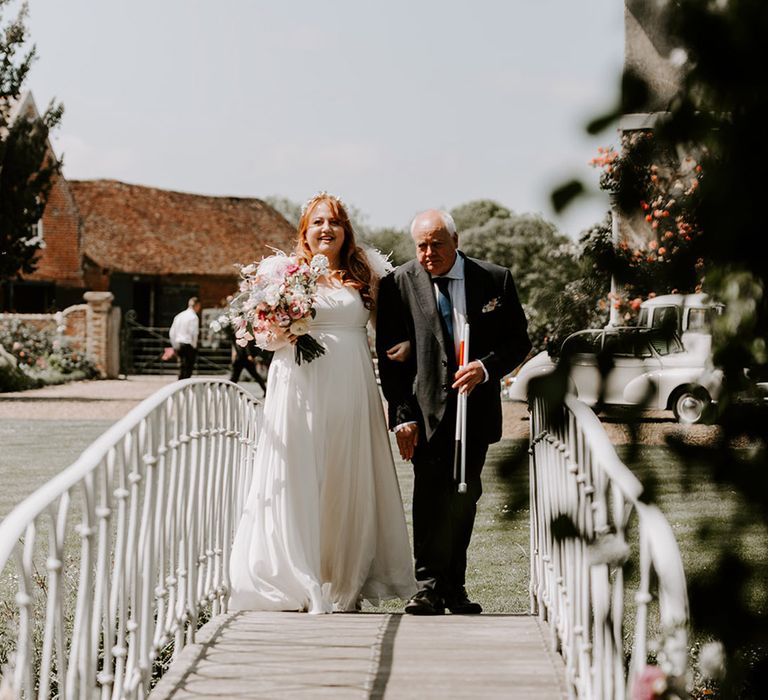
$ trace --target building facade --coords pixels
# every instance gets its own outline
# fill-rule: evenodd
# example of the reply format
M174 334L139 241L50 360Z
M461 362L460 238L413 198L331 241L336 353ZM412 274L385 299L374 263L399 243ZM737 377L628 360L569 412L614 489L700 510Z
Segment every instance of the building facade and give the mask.
M216 197L176 192L110 180L68 181L62 176L54 182L41 224L44 243L35 272L5 286L0 297L0 310L33 313L57 310L81 302L86 291L111 292L123 313L133 312L139 324L165 327L191 296L199 296L204 307L221 306L220 301L235 290L238 278L237 263L246 264L271 253L271 247L289 252L295 244L295 230L279 213L257 198Z

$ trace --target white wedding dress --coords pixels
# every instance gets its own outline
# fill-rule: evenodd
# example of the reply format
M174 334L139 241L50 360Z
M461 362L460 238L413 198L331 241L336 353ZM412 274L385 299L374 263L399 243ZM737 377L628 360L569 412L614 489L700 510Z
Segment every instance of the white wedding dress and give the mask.
M291 344L276 350L270 366L263 423L253 479L233 545L230 568L231 588L230 610L305 610L311 613L354 610L361 597L375 603L384 598L409 598L416 590L404 512L365 330L369 314L355 288L320 286L310 333L326 348L325 354L308 363L296 364Z

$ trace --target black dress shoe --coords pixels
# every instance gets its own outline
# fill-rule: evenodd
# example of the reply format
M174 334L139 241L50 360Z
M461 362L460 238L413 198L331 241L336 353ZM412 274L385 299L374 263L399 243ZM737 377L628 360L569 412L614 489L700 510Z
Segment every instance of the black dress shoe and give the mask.
M406 614L419 615L442 615L445 611L445 604L442 598L433 591L425 589L416 593L406 604L404 609Z
M482 613L482 608L480 604L475 602L470 601L464 589L455 595L446 597L445 602L446 606L452 614L478 614Z

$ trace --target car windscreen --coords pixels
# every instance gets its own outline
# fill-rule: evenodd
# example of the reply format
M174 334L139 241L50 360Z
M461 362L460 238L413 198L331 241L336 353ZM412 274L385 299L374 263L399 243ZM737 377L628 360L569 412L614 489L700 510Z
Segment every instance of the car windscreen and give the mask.
M596 354L600 349L601 332L580 332L570 336L564 341L561 351L562 355L568 357L577 354Z

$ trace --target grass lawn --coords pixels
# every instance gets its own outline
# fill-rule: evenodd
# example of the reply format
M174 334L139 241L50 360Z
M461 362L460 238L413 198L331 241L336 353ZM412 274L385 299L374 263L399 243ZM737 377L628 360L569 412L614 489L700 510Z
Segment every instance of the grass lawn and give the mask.
M641 446L633 460L628 447L617 450L619 455L654 495L653 499L670 523L680 548L684 567L689 582L694 576L706 575L718 553L726 548L736 551L755 567L754 584L751 589L752 604L766 606L766 583L768 579L768 538L765 529L758 522L743 522L744 514L735 493L727 486L712 483L706 465L689 464L687 469L679 455L667 446Z
M4 518L17 504L77 459L84 449L111 426L114 421L4 420L0 422L0 521Z

